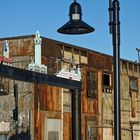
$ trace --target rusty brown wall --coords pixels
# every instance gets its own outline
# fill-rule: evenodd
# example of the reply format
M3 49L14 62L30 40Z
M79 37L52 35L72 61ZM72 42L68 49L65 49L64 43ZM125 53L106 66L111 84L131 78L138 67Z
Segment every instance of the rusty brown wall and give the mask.
M96 70L92 68L88 68L84 67L82 69L82 78L83 76L82 81L82 102L81 100L82 104L82 140L86 140L86 129L87 131L86 124L86 120L95 120L97 121L98 119L98 115L97 117L98 111L98 106L97 97L96 99L88 98L87 95L87 72L88 70L92 71L90 70Z
M112 57L110 56L105 55L100 53L94 52L89 52L88 55L88 61L89 67L91 67L97 69L101 69L112 70Z
M2 40L0 40L0 54L2 51L2 47L5 40L7 40L9 44L10 50L10 55L11 57L18 56L26 56L33 55L34 53L34 44L32 36L30 37L26 36L28 37L10 38L6 38Z
M47 58L53 57L57 58L61 58L61 46L55 41L50 40L45 38L42 38L42 56L46 57Z
M83 61L78 61L85 62L82 68L82 101L81 99L82 105L82 140L86 140L86 120L97 120L97 125L102 127L102 119L107 122L106 124L108 125L113 122L113 88L111 94L103 93L102 88L102 72L105 70L112 72L112 57L103 54L82 49L87 52L87 57L83 58ZM34 101L32 98L32 122L35 122L31 125L32 127L32 135L34 135L34 140L44 140L44 127L45 118L52 118L61 119L62 103L62 89L58 87L54 87L42 84L36 84L33 91L32 95L34 95ZM129 86L129 77L138 77L138 86L140 86L140 80L139 75L140 69L140 65L127 61L122 61L121 66L121 106L122 128L122 140L127 138L129 140L129 135L126 133L131 131L124 130L130 128L130 123L134 125L138 129L139 125L138 125L140 118L140 103L139 99L140 99L139 89L134 92L130 92ZM23 69L33 60L34 54L34 41L33 43L34 36L27 36L24 37L0 39L0 55L2 55L2 46L5 40L9 40L8 41L10 48L10 55L14 60L12 65ZM56 41L50 40L42 37L42 63L48 66L50 58L60 58L60 60L62 56L61 47L66 44L61 44ZM92 70L97 72L98 78L98 94L97 98L87 98L87 71ZM72 124L71 120L72 116L71 115L71 111L63 112L63 140L72 140L71 132ZM102 140L103 132L103 128L97 128L97 136L99 140ZM21 97L21 106L24 106L23 101ZM73 47L72 45L68 45L69 47ZM23 92L23 88L19 90ZM25 87L29 85L24 84ZM81 49L79 47L75 49ZM12 88L12 86L9 87Z
M35 84L35 120L35 136L35 140L43 140L42 138L44 135L44 117L51 118L60 119L61 105L61 89L58 87L54 87L46 85L41 84L37 84L36 86Z
M72 124L71 126L72 122L71 118L72 120L71 113L66 112L66 114L65 112L63 117L64 117L63 121L64 119L63 126L63 139L66 140L71 140L72 138Z

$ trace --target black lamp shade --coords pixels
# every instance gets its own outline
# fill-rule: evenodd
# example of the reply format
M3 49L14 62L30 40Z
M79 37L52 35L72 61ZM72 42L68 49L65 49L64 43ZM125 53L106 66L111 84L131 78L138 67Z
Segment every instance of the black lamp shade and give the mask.
M76 34L74 35L79 34L84 34L89 33L94 31L95 29L83 21L82 20L82 12L80 4L75 1L76 2L73 2L70 6L69 12L70 20L60 28L57 30L59 33L68 34L74 34L72 35Z

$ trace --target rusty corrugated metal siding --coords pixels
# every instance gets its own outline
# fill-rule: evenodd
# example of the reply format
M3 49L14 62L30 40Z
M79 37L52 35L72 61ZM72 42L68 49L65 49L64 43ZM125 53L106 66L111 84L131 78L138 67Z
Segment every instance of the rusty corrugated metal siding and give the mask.
M112 70L112 57L102 54L95 52L89 52L88 55L88 61L89 67L91 67L97 69L101 69Z

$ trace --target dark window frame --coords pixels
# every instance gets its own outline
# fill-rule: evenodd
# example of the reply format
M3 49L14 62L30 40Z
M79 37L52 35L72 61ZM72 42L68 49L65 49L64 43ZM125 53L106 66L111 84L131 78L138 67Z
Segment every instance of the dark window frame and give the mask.
M86 80L87 86L87 96L88 98L97 99L98 93L98 78L97 71L95 70L88 70L87 73L87 80L86 78L87 82ZM91 78L94 76L94 79Z
M103 92L110 93L112 93L113 83L113 76L112 72L108 71L103 71L102 74L102 82ZM108 81L109 80L107 83L109 83L107 85L103 84L105 83L104 79L105 81L104 76L104 75L108 75L109 77ZM106 77L106 79L107 79L107 78Z
M130 76L129 77L129 89L130 91L134 91L138 92L138 77ZM131 85L134 84L134 83L134 81L136 85ZM132 87L132 86L136 86L137 87ZM133 82L133 83L132 83L132 82Z

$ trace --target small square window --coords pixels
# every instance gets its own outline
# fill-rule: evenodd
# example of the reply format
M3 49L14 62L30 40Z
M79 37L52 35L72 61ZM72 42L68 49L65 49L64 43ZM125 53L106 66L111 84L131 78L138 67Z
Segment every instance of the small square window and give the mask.
M104 73L103 76L103 86L108 86L109 88L110 84L110 74L108 74Z
M103 76L102 80L103 86L103 92L110 93L112 92L112 84L111 79L112 81L111 74L106 72L107 73L103 73L102 78Z

